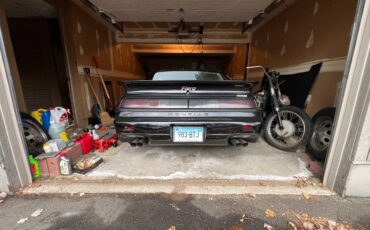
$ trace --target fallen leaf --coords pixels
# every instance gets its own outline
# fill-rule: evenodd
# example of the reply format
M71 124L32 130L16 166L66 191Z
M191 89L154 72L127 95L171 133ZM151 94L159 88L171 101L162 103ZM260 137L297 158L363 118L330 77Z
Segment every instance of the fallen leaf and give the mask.
M298 230L298 229L295 223L289 221L288 223L289 229L290 230Z
M7 197L7 193L3 192L0 192L0 200L2 200L6 198Z
M176 227L175 226L171 226L167 229L170 230L176 230Z
M271 230L275 230L275 228L268 224L264 223L264 229Z
M39 183L33 183L29 185L28 188L36 188L41 187L41 184Z
M337 225L338 224L334 221L330 220L328 220L328 226L330 230L334 230Z
M349 223L344 221L340 223L338 223L332 220L322 217L313 217L307 214L303 213L296 213L292 211L287 211L287 214L292 215L299 220L300 223L296 223L298 229L307 230L352 230L356 229L352 227Z
M252 198L256 198L256 194L250 193L247 195Z
M43 209L38 209L32 213L31 216L32 217L36 217L40 216L43 211Z
M243 230L243 228L239 226L233 226L229 229L232 230Z
M313 230L317 229L313 223L305 221L304 223L303 221L303 228L306 230Z
M312 195L305 193L303 193L303 197L307 200L312 200L313 199Z
M308 183L307 184L307 179L305 178L300 177L296 177L296 179L295 186L299 188L306 187Z
M17 224L23 224L29 219L27 218L23 218L19 220L18 220Z
M245 214L243 214L240 220L241 223L244 223L245 218Z
M276 217L277 215L278 214L274 211L270 209L266 209L265 212L266 217Z

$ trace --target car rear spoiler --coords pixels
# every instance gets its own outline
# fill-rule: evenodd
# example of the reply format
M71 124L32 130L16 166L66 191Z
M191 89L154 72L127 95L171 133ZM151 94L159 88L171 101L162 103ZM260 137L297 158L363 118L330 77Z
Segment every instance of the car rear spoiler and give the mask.
M127 89L138 88L158 87L162 88L177 87L184 87L182 86L191 87L200 87L209 88L207 87L214 88L212 87L219 88L229 88L250 89L259 83L256 81L238 81L234 80L222 81L164 81L142 80L138 80L136 81L122 81L119 83Z

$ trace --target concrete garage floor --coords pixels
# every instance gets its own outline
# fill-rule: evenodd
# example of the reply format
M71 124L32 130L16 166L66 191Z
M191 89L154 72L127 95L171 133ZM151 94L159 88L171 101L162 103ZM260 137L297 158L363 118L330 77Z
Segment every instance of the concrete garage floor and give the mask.
M104 163L86 175L75 174L68 177L46 178L39 180L33 185L26 188L21 192L28 194L53 193L67 193L71 194L86 193L144 193L217 194L245 194L249 193L260 194L298 194L307 193L319 195L330 195L334 194L320 184L320 179L314 176L322 174L322 167L318 162L312 161L306 153L291 153L281 151L270 146L260 138L258 143L250 144L247 148L225 147L147 147L135 148L131 147L126 143L122 143L119 147L110 149L102 154Z
M266 142L260 139L258 143L252 143L247 148L235 147L193 147L189 146L163 147L132 147L126 143L122 144L119 150L115 149L111 149L103 154L105 163L87 175L93 177L115 177L125 179L197 179L201 178L216 179L270 180L281 181L295 180L297 177L304 178L310 178L312 174L307 167L307 162L308 156L304 153L292 153L281 151L268 145Z

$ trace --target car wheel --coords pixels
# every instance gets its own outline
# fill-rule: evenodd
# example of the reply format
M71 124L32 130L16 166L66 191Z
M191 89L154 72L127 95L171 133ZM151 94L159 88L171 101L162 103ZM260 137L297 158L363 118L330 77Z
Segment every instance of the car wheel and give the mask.
M40 123L37 121L31 116L25 113L21 112L21 117L23 128L23 132L26 140L28 151L28 153L34 156L36 156L44 152L43 148L43 144L49 140L50 138L49 136L44 130Z
M313 118L313 133L307 146L308 151L316 160L323 161L326 159L327 152L330 145L333 128L333 124L335 113L335 108L326 108L319 111Z

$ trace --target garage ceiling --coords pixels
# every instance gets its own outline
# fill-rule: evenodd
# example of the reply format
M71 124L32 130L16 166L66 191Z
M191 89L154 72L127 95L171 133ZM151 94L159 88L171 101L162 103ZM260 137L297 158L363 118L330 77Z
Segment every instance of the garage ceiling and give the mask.
M173 22L180 21L181 18L188 22L244 22L254 17L260 11L267 7L274 0L138 0L89 0L95 5L105 12L109 13L115 17L120 21L129 22Z
M239 43L248 43L250 40L250 33L244 33L243 29L248 21L253 18L269 6L280 1L276 0L88 0L100 11L113 17L117 22L122 22L123 28L123 33L117 35L117 40L123 43L127 42L140 43L199 43L200 39L202 43L228 43L232 44ZM180 38L174 33L169 33L169 31L178 31L178 28L183 27L179 23L182 19L185 23L187 30L192 31L199 31L202 27L202 33L193 32L186 38Z

